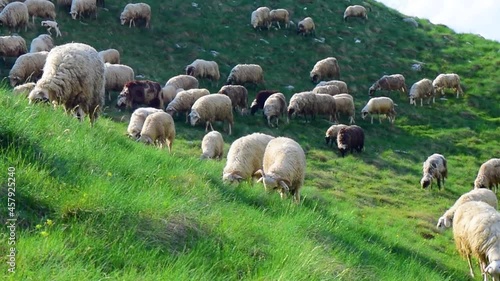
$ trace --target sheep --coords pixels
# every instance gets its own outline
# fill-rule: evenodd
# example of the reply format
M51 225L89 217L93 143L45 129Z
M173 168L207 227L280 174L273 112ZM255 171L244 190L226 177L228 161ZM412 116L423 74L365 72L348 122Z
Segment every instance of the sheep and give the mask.
M223 156L223 153L224 143L222 135L217 131L212 131L205 134L205 135L202 140L201 149L202 147L202 153L200 157L202 159L216 159L220 160Z
M423 164L423 176L420 182L422 188L428 188L426 187L432 188L433 179L437 179L438 188L441 189L441 182L444 188L445 179L447 178L447 161L443 155L435 153L428 157Z
M167 143L169 153L171 153L172 149L173 142L175 138L176 134L174 121L170 115L165 112L162 111L149 114L144 121L144 125L141 131L140 137L138 141L148 144L155 144L161 148Z
M306 92L295 93L291 98L287 109L289 120L293 116L297 114L303 114L307 123L307 114L311 115L311 120L315 119L317 110L317 105L316 100L317 94L313 94L312 92Z
M253 133L236 139L231 145L227 154L227 159L226 164L223 170L223 174L222 178L224 182L229 183L241 182L242 180L251 179L256 171L262 168L264 154L267 144L275 137L261 133Z
M162 109L164 108L162 92L162 89L160 84L156 82L148 80L134 80L128 82L124 85L122 90L118 96L117 103L118 107L126 106L126 108L132 108L139 104L144 104L148 106Z
M82 18L84 14L93 15L94 15L97 20L97 9L96 0L72 0L71 6L69 14L70 14L73 20L77 20L77 15L80 19Z
M352 17L358 17L362 18L366 20L368 19L367 12L366 8L360 5L351 5L353 6L348 6L345 11L343 17L344 21L347 21L347 18Z
M336 100L333 96L326 94L315 94L316 96L315 100L316 104L316 114L321 115L325 114L329 116L329 121L331 122L335 120L336 121L337 120L336 105Z
M22 55L27 53L26 41L25 41L23 37L16 35L12 35L14 36L0 36L0 56L4 58L5 60L5 57L18 57Z
M28 9L25 3L19 2L14 2L7 4L4 8L0 13L0 26L4 26L8 27L11 31L14 30L20 31L24 27L25 33L27 30L29 19Z
M325 135L325 139L326 145L330 144L331 147L335 141L336 144L337 140L337 136L338 132L341 128L347 127L347 125L343 124L337 124L330 126L326 131Z
M48 54L41 79L37 81L35 88L31 91L28 98L32 102L48 97L51 102L55 105L62 104L67 113L75 112L76 116L82 121L86 114L89 115L91 125L93 125L104 105L104 89L105 85L104 76L104 63L100 60L96 50L90 46L82 43L68 43L53 48Z
M337 116L337 121L340 117L340 113L347 115L349 120L349 124L351 124L355 123L355 112L354 101L352 96L348 94L339 94L332 97L336 100L335 101Z
M369 96L372 96L376 90L397 91L402 91L403 93L407 93L408 91L407 87L405 83L405 79L403 75L399 74L395 74L391 75L385 75L383 76L372 85L369 89Z
M50 51L54 46L53 38L50 35L46 34L41 34L35 38L31 41L30 48L30 53L37 52L46 51Z
M338 80L340 76L340 70L338 62L336 58L332 57L328 57L317 62L316 63L310 73L310 78L313 83L317 83L324 78L331 78L336 79Z
M28 83L22 84L14 87L13 90L13 94L18 95L22 95L26 97L28 97L28 95L34 88L36 84L34 82L30 82Z
M337 134L337 146L340 153L343 158L345 154L348 150L352 154L355 149L358 153L362 151L364 146L364 132L362 128L355 125L351 125L346 127L340 128Z
M220 75L219 68L217 62L213 61L209 61L201 59L197 59L191 63L192 64L187 65L185 69L186 75L190 75L197 78L206 78L216 82L220 79Z
M262 90L257 93L255 98L252 102L250 107L251 115L254 115L257 111L259 109L263 109L265 102L266 99L273 94L279 92L275 90Z
M267 118L268 124L270 127L274 127L271 121L273 117L276 119L276 127L278 127L279 118L280 114L282 116L286 113L287 109L287 105L285 96L281 93L274 93L267 99L266 99L263 110L264 114ZM289 123L288 116L287 118L287 123Z
M306 166L306 162L305 153L301 146L297 142L290 138L284 137L278 137L269 141L266 147L262 165L262 169L258 170L254 175L260 175L258 182L263 182L266 191L269 191L277 189L282 199L286 197L287 193L291 193L296 203L300 205L300 190L304 182Z
M135 28L135 21L141 19L145 20L145 27L148 28L150 27L151 13L151 8L148 4L144 3L128 3L124 8L120 16L121 25L123 25L127 22L129 22L129 29L133 25Z
M452 207L449 208L438 220L436 227L441 231L452 226L453 218L456 211L458 207L466 202L475 201L480 201L484 202L488 204L497 210L498 205L498 201L496 196L494 192L490 190L486 189L474 189L460 196L455 202Z
M244 86L238 85L224 85L218 92L219 94L223 94L228 96L231 100L233 108L236 111L240 111L241 115L245 114L248 107L248 91Z
M263 73L261 66L254 64L238 64L231 70L227 80L226 85L232 85L236 84L239 85L243 85L246 83L252 83L256 84L264 82Z
M369 114L371 117L371 124L373 124L373 114L377 114L379 118L379 122L381 125L381 115L384 114L389 120L393 124L395 120L396 114L394 107L398 105L393 102L393 100L387 97L375 97L370 99L361 111L362 119L365 119Z
M431 97L433 100L433 104L435 101L435 92L433 87L432 82L430 79L424 78L414 83L410 89L409 95L410 103L410 104L414 104L416 107L416 100L420 98L421 104L422 107L423 105L423 99L428 96L428 104L430 104Z
M267 7L260 7L256 9L256 10L252 12L251 17L251 24L254 29L259 28L263 28L263 27L268 29L271 25L270 9Z
M170 85L174 87L176 89L183 88L181 89L187 90L197 88L199 87L199 82L195 77L188 75L178 75L173 77L172 77L166 82L165 86Z
M120 54L118 50L111 48L109 49L103 50L98 52L99 56L103 61L105 63L116 64L120 64Z
M149 115L156 112L160 112L163 110L150 107L140 107L142 108L138 108L132 113L127 130L127 135L131 138L135 139L135 140L139 139L145 121L148 115Z
M189 115L191 124L194 127L198 121L203 120L206 122L206 127L205 131L208 131L208 125L211 129L213 131L212 123L216 121L228 121L229 125L229 135L231 135L233 123L233 117L231 101L229 97L225 95L219 94L211 94L202 97L195 101L192 107Z
M180 91L175 97L168 105L166 108L166 112L172 116L176 113L185 112L186 119L186 123L188 123L188 115L192 106L195 102L197 100L203 96L209 95L211 93L206 89L192 89L188 90Z
M277 23L279 29L281 29L280 22L282 22L285 24L285 28L288 28L290 23L290 18L288 10L284 9L272 9L269 14L271 23L276 22L276 25Z
M185 90L181 88L177 88L177 90L174 86L170 85L165 85L161 90L163 98L164 104L166 106L174 99L179 92L183 91Z
M35 21L35 17L47 18L53 20L55 20L56 16L55 5L51 2L47 0L27 0L24 2L28 9L28 14L32 17L32 21L33 25Z
M309 34L314 35L315 33L315 25L313 20L311 17L307 17L302 20L298 22L298 25L297 34L301 34L301 35L305 36Z
M341 94L341 92L338 86L334 85L326 85L324 86L316 86L312 91L313 93L318 94L328 94L332 96L334 96L340 94Z
M51 30L53 28L55 29L56 33L56 37L62 37L62 35L58 26L58 23L55 21L46 20L41 22L41 26L46 27L47 27L47 33L48 31L49 35L52 35Z
M331 80L329 81L322 81L318 83L315 87L316 88L323 86L333 85L338 87L341 94L342 93L349 93L348 90L348 88L346 82L339 80Z
M492 158L485 162L481 165L475 180L474 183L474 189L483 188L487 188L491 190L494 188L494 191L497 192L500 181L500 158Z
M121 91L126 83L134 80L135 75L133 69L129 66L121 64L112 64L105 62L105 90L108 94L108 99L111 100L111 95L110 91Z
M48 53L47 51L42 51L44 52L29 53L19 56L16 60L9 73L10 86L14 87L17 85L22 84L26 82L36 81L41 78L43 72L42 72Z
M459 98L459 94L463 95L463 91L460 84L460 78L458 74L452 73L448 73L450 74L440 74L433 80L432 84L436 92L441 91L441 95L444 96L444 88L450 88L455 90L456 92L456 98Z

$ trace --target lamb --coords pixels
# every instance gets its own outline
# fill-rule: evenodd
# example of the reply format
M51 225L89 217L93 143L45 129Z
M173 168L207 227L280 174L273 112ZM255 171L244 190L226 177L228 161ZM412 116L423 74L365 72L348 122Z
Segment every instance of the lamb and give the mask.
M71 6L69 14L70 14L73 20L77 20L77 15L80 19L82 18L84 14L93 15L94 15L97 20L97 9L96 0L72 0Z
M28 95L34 88L36 84L34 82L30 82L28 83L22 84L14 87L13 90L13 94L18 95L22 95L26 97L28 97Z
M27 0L23 3L25 3L28 9L28 13L32 18L32 22L34 25L35 17L47 18L53 20L55 20L56 16L55 5L51 2L47 0Z
M364 131L359 126L351 125L340 129L337 134L337 146L340 153L343 158L345 154L350 149L351 155L355 149L358 153L362 151L364 146Z
M251 115L254 115L257 111L259 109L263 109L265 102L267 99L267 98L273 94L279 92L275 90L262 90L257 93L255 98L251 104L250 108L251 110Z
M47 34L40 34L40 35L33 39L30 45L30 53L46 51L50 51L54 46L54 44L53 40L51 36Z
M140 107L142 108L138 108L132 113L127 130L127 133L129 137L135 139L135 140L139 139L145 121L148 115L149 115L156 112L162 112L162 110L151 107Z
M335 120L336 122L337 118L336 100L333 96L326 94L315 94L316 96L315 103L316 101L316 110L317 110L316 114L321 115L325 114L329 116L329 121L331 122Z
M395 74L391 75L385 75L383 76L372 85L369 89L369 96L372 96L376 90L397 91L402 91L403 93L407 93L408 91L407 87L405 83L405 79L403 75L399 74Z
M212 131L204 135L201 146L202 150L201 160L202 159L216 159L220 160L223 156L223 153L224 143L222 135L217 131Z
M366 20L368 19L367 12L366 8L360 5L353 5L347 7L344 13L344 21L347 21L347 18L352 17L358 17L362 18Z
M271 23L276 22L276 25L277 23L279 29L281 29L280 22L282 22L285 24L285 28L288 28L290 23L290 19L288 10L284 9L272 9L269 14Z
M254 29L259 28L263 28L263 27L268 29L271 25L270 9L267 7L260 7L256 9L256 10L252 12L251 17L251 25L252 25Z
M253 133L236 139L231 145L228 152L226 165L223 170L223 174L222 178L224 182L230 183L239 182L247 179L251 179L255 172L262 168L264 154L267 144L275 137L262 133Z
M365 119L369 114L371 117L371 124L373 124L373 114L377 114L379 118L379 123L381 123L381 115L384 114L389 120L393 124L395 120L396 114L394 107L397 105L393 101L393 100L387 97L376 97L370 99L365 106L361 111L362 118Z
M460 84L460 78L458 74L452 73L448 73L450 74L440 74L433 80L432 84L436 92L441 91L441 95L444 96L444 88L450 88L455 90L456 91L457 99L461 93L461 95L463 95L463 91Z
M129 22L129 29L133 25L135 28L135 21L141 19L145 20L145 27L148 28L150 27L151 13L151 8L148 4L144 3L128 3L124 8L120 16L121 25L123 25L127 22Z
M44 51L43 52L29 53L19 56L16 60L9 73L10 86L14 87L17 85L22 84L26 82L36 81L41 78L43 72L42 71L47 58L48 52Z
M237 64L231 71L227 79L226 85L235 85L233 84L243 85L246 83L252 83L256 84L264 82L263 73L261 66L254 64Z
M492 158L485 162L481 165L475 180L474 183L474 189L483 188L487 188L491 190L494 188L495 193L497 192L500 181L500 158Z
M128 82L124 85L122 90L118 96L117 105L119 107L126 106L126 108L132 108L139 104L144 104L148 106L157 108L162 109L164 108L162 92L162 89L160 84L156 82L148 80L134 80Z
M339 80L331 80L329 81L322 81L318 83L315 87L316 88L323 86L333 85L338 87L341 94L342 93L349 93L348 90L347 84L343 81Z
M0 13L0 26L4 26L8 27L11 31L14 30L20 31L24 26L24 31L26 32L28 27L29 17L28 9L25 3L19 2L14 2L7 4L4 8Z
M269 191L277 189L282 199L286 197L287 193L291 193L296 203L300 204L300 190L304 182L306 166L306 160L304 151L298 143L292 139L285 137L278 137L269 141L266 147L264 154L262 169L261 169L254 173L261 176L258 182L263 182L265 189Z
M317 83L321 80L325 78L328 78L339 79L340 75L340 70L339 65L336 58L332 57L328 57L317 62L314 66L310 73L310 78L313 83Z
M203 96L209 95L211 93L206 89L189 89L191 90L180 91L175 97L168 105L166 108L166 112L172 116L176 113L185 112L186 119L186 123L188 123L188 118L189 112L191 108L195 102L197 100Z
M187 90L197 88L199 87L199 83L198 81L195 77L188 75L178 75L171 78L166 82L165 86L170 85L174 87L176 89L183 88L181 89Z
M138 141L148 144L155 144L161 148L167 143L169 153L171 153L173 142L175 138L176 134L174 121L170 115L162 111L153 113L147 116Z
M334 85L326 85L324 86L316 86L312 91L313 93L318 94L328 94L332 96L334 96L340 94L341 94L341 92L338 86Z
M15 35L11 36L0 36L0 56L4 58L5 60L5 57L18 57L22 55L27 53L26 41L25 41L23 37Z
M347 125L341 124L331 125L326 131L325 136L326 145L330 144L331 147L335 141L336 144L337 140L337 136L338 132L341 128L347 127Z
M223 94L228 96L231 100L233 108L236 111L240 111L242 115L245 113L248 107L248 91L244 86L238 85L224 85L218 92L219 94Z
M206 122L206 131L208 131L208 125L211 129L213 131L212 123L216 121L228 121L229 125L229 135L231 135L233 123L233 118L232 107L230 98L225 95L219 94L211 94L202 97L197 100L193 105L191 109L191 113L189 114L191 125L195 126L198 121L203 120Z
M303 114L307 123L307 114L311 115L311 119L315 119L317 110L316 95L311 92L305 92L295 93L291 98L287 110L289 118L297 114Z
M307 17L300 21L299 20L298 25L297 34L301 34L301 35L305 36L309 34L314 35L315 33L315 25L313 20L311 17Z
M340 117L340 113L347 115L349 120L349 124L351 124L355 123L355 112L354 101L352 96L348 94L339 94L332 97L336 100L335 101L337 116L337 121Z
M496 196L494 192L490 190L486 189L474 189L459 197L455 202L453 206L448 209L438 220L437 227L441 231L452 226L453 218L456 211L459 206L467 202L474 201L480 201L484 202L488 204L497 210L498 205L498 201Z
M201 59L197 59L190 64L186 66L185 72L186 75L190 75L199 79L204 78L210 79L212 81L216 81L216 82L220 79L220 75L219 68L217 62L213 61L209 61Z
M274 127L272 123L271 122L272 118L274 117L276 121L276 127L278 127L279 118L280 114L282 116L286 113L287 109L287 105L285 96L281 93L274 93L267 99L266 100L264 106L264 114L267 118L268 124L270 127ZM287 117L287 119L287 124L289 121Z
M59 28L58 29L58 24L56 21L46 20L41 22L41 26L46 27L47 27L47 33L48 31L49 35L52 35L51 30L53 28L55 29L56 33L56 37L62 37L62 35Z
M67 113L72 113L74 110L76 115L81 121L85 116L85 114L89 115L91 125L93 125L104 105L104 91L105 87L104 74L104 63L100 60L96 50L88 45L80 43L68 43L53 48L48 54L41 79L37 81L35 88L31 91L28 98L32 102L48 97L51 102L55 105L62 104Z
M433 178L437 180L438 188L441 189L441 182L444 188L445 179L447 176L448 171L447 170L447 161L443 155L435 153L428 157L423 164L423 176L420 182L422 188L432 187Z
M105 90L108 94L108 99L111 100L111 96L110 91L121 91L126 83L134 80L135 75L134 70L130 67L126 65L120 64L112 64L105 62Z
M116 64L120 64L120 54L118 50L111 48L109 49L103 50L98 52L99 56L103 61L105 63Z
M416 107L416 99L420 99L421 102L421 106L423 106L423 99L428 96L428 104L430 104L431 96L433 100L433 104L435 101L435 92L433 87L432 82L430 79L424 78L414 83L410 89L409 96L410 100L410 104L414 104Z

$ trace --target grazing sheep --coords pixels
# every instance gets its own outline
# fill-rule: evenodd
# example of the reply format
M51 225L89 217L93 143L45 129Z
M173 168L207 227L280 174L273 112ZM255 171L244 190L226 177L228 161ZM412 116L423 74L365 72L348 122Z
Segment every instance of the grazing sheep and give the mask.
M441 182L444 188L445 179L447 178L447 161L442 154L434 154L429 156L423 164L423 176L420 182L422 188L432 187L433 178L437 180L438 188L441 189Z
M416 100L420 98L421 104L422 107L423 105L423 99L427 97L428 98L428 104L430 104L431 97L433 100L433 104L435 101L435 92L433 87L432 82L430 79L424 78L414 83L410 89L409 96L410 100L410 104L414 104L416 107Z
M251 110L251 115L254 115L257 111L259 109L263 109L265 102L267 99L267 98L273 94L279 92L275 90L262 90L257 93L255 98L251 104L250 108Z
M479 188L487 188L491 190L494 188L494 191L497 192L500 181L500 158L492 158L481 165L475 180L474 183L474 188L478 189Z
M220 75L219 68L217 62L213 61L209 61L201 59L197 59L191 63L192 64L187 65L185 69L186 75L190 75L199 79L206 78L216 82L220 79Z
M0 13L0 26L4 26L8 27L12 31L20 31L24 26L24 30L26 33L27 29L29 20L29 15L27 5L21 2L14 2L7 4L4 8Z
M31 82L23 84L13 87L13 94L18 95L22 95L26 97L28 97L28 94L34 89L35 85L35 83L34 82Z
M186 119L186 123L188 123L188 116L191 108L195 102L197 100L203 96L209 95L211 93L206 89L192 89L188 90L180 91L175 97L168 105L166 108L166 112L172 116L177 113L185 112Z
M252 83L256 84L264 82L263 73L261 66L254 64L237 64L230 72L229 76L228 76L226 85L234 84L243 85L246 83Z
M147 116L141 131L140 137L138 141L148 144L154 144L162 148L167 142L169 153L171 153L173 143L176 134L174 121L170 115L162 111L153 113Z
M396 74L392 75L385 75L383 76L372 85L369 89L369 96L372 96L376 90L397 91L402 91L403 93L407 93L408 91L407 87L405 83L405 79L403 75L399 74Z
M467 202L474 201L480 201L484 202L488 204L497 210L498 205L498 201L495 193L490 190L486 189L474 189L459 197L455 202L453 206L448 209L438 220L437 227L441 231L452 226L453 218L456 211L459 206Z
M150 107L140 107L142 108L138 108L132 113L127 130L127 133L129 137L135 139L135 140L139 139L145 121L148 115L149 115L156 112L160 112L163 110Z
M259 28L265 28L269 29L271 25L270 9L267 7L260 7L256 9L256 10L252 12L251 17L251 25L252 25L254 29Z
M37 81L35 88L30 92L29 97L30 103L47 97L55 105L62 104L66 112L69 114L74 112L81 121L85 116L85 114L89 115L91 125L93 125L104 105L104 90L105 85L104 70L104 64L100 59L95 49L88 45L80 43L68 43L53 48L48 54L41 79Z
M218 92L219 94L223 94L228 96L231 100L233 108L235 111L239 111L243 115L246 111L248 107L248 91L244 86L238 85L224 85Z
M199 82L195 77L188 75L178 75L171 78L166 82L165 86L170 85L174 87L176 89L180 89L187 90L197 88L199 87Z
M328 57L317 62L314 66L310 73L310 78L313 83L317 83L321 80L325 78L328 78L339 79L340 75L340 70L339 65L336 58L332 57Z
M317 111L317 105L316 100L317 94L313 94L312 92L301 92L299 93L295 93L291 98L287 110L289 119L291 119L294 115L299 114L303 114L307 123L307 114L311 115L311 120L315 119Z
M228 183L239 182L246 179L251 179L256 171L262 168L264 153L267 145L274 137L266 134L258 133L253 133L236 139L231 145L228 152L226 164L223 170L223 181Z
M176 97L177 93L178 93L184 90L185 89L180 88L176 89L174 86L170 85L165 85L161 90L163 98L164 104L166 106Z
M105 62L105 90L108 94L108 99L111 100L111 95L110 91L121 91L126 83L133 81L135 76L134 71L131 67L121 64L112 64Z
M444 96L444 88L448 88L453 89L456 91L457 99L461 93L461 95L463 95L463 91L460 84L460 79L459 75L454 73L449 73L451 74L440 74L433 80L432 84L436 92L441 91L441 95Z
M206 131L208 131L208 125L211 129L213 131L212 123L216 121L228 121L229 125L229 135L231 135L233 123L233 117L231 101L229 97L225 95L219 94L211 94L202 97L197 100L193 105L191 109L191 113L189 114L191 125L195 126L198 121L203 120L206 122Z
M339 94L332 97L336 100L335 101L337 115L336 119L339 120L340 118L340 114L344 114L348 116L349 121L349 125L355 123L355 110L353 97L348 94Z
M316 101L316 110L317 110L316 114L319 115L327 115L329 116L329 120L330 122L337 121L337 117L336 100L333 96L326 94L315 94L316 96L315 103Z
M312 91L313 93L318 94L327 94L333 96L340 94L341 94L341 92L338 86L334 85L327 85L323 86L316 86Z
M274 93L267 99L266 99L263 110L264 114L267 118L268 124L271 128L275 126L271 123L271 121L274 117L276 121L276 127L278 127L279 117L285 115L287 110L287 105L285 96L281 93ZM289 121L287 117L287 119L287 124Z
M337 140L337 136L338 132L341 128L347 127L347 125L341 124L336 124L338 125L333 125L329 127L326 131L325 136L326 145L330 144L330 146L333 146L334 141L336 144Z
M56 37L62 37L62 35L58 26L58 23L55 21L46 20L41 22L41 26L46 27L47 27L47 33L48 31L49 35L52 35L51 30L53 28L55 29L56 33Z
M347 7L344 13L344 18L343 16L344 21L347 21L347 18L352 17L358 17L362 18L366 20L368 19L367 12L366 8L360 5L353 5Z
M299 20L298 24L297 34L300 34L305 36L309 34L314 35L315 33L315 25L313 20L311 17L307 17L300 21Z
M304 182L306 166L306 160L304 151L298 143L292 139L285 137L278 137L269 141L266 147L264 154L262 169L259 170L254 174L262 176L257 182L263 182L265 189L269 191L277 189L282 199L286 197L287 193L291 193L296 203L300 204L300 190Z
M9 73L10 86L14 87L19 84L23 84L26 82L35 82L40 79L43 73L42 70L46 61L47 56L49 52L43 51L44 52L29 53L19 56L16 60Z
M396 104L394 104L393 100L387 97L376 97L370 99L365 106L361 111L362 119L365 119L369 114L371 117L371 124L373 124L373 114L377 114L379 118L379 122L381 125L381 116L382 114L386 116L393 125L396 115L395 108Z
M46 51L50 51L54 46L53 38L50 35L46 34L41 34L35 38L31 41L30 48L30 53Z
M144 3L134 3L136 4L128 3L124 8L120 16L121 25L123 25L127 22L129 22L129 29L133 25L135 28L135 21L141 19L145 20L145 27L148 28L150 27L151 13L151 8L148 4Z
M116 64L120 64L120 54L118 50L110 48L110 49L103 50L98 52L99 56L103 61L105 63Z
M28 13L32 18L33 25L35 21L35 17L40 17L45 19L47 18L53 20L55 20L56 16L55 5L51 2L47 0L27 0L24 2L28 9Z
M285 28L289 28L290 18L288 10L284 9L272 9L269 14L271 23L276 22L276 25L277 23L279 29L281 29L280 22L283 22L285 26Z
M346 127L340 128L337 134L337 147L343 158L347 151L351 151L351 155L355 149L358 153L362 151L364 146L364 133L363 129L355 125L351 125Z
M90 16L94 15L96 20L97 18L97 9L96 0L72 0L71 6L69 14L70 14L73 20L76 20L78 15L79 20L80 19L84 17L82 16L86 14Z
M162 93L162 89L160 84L156 82L148 80L134 80L128 82L124 85L122 90L118 96L117 105L119 107L126 106L126 108L134 108L138 104L143 104L152 107L163 109L164 107Z
M203 137L201 146L202 150L201 159L218 159L218 160L222 159L223 155L224 142L223 139L222 135L217 131L213 131L209 132Z
M348 90L348 88L346 82L339 80L331 80L329 81L322 81L318 83L315 87L315 88L323 86L333 85L338 87L341 94L342 93L349 93Z
M26 41L25 41L23 37L15 35L11 36L0 36L0 56L4 58L5 60L5 57L18 57L22 55L27 53Z

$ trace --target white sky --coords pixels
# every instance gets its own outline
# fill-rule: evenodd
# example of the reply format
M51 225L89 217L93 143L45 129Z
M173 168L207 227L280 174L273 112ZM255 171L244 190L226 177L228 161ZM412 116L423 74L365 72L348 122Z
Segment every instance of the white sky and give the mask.
M468 33L479 34L485 38L500 42L500 0L376 0L400 12L405 15L428 19L434 24L444 24L458 33Z

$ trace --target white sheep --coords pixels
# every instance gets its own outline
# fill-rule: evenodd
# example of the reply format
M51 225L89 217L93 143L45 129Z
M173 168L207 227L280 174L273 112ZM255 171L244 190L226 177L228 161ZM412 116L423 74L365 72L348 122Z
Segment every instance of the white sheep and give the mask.
M231 100L233 108L236 111L240 111L241 115L245 114L248 108L248 91L244 86L238 85L224 85L218 92L219 94L223 94L228 96Z
M134 70L129 66L121 64L112 64L105 62L105 91L108 92L108 99L111 100L111 91L121 91L126 83L135 79Z
M180 88L176 89L174 86L170 85L164 85L166 86L162 87L161 91L163 98L163 103L166 107L176 96L177 94L178 93L184 90L185 89Z
M444 96L444 88L450 88L455 90L456 92L456 96L458 99L459 95L463 95L463 91L460 84L460 78L458 74L452 73L448 73L450 74L440 74L433 80L432 84L436 92L441 91L441 95Z
M147 116L141 131L140 137L138 141L148 144L154 144L161 148L163 148L166 142L170 154L172 149L173 142L175 138L176 134L174 121L170 115L165 112L161 111L159 112L152 113Z
M35 17L47 18L53 20L55 20L56 16L55 5L51 2L47 0L27 0L23 3L25 3L28 9L28 14L32 17L32 21L33 25L35 21Z
M148 115L149 115L156 112L162 112L162 110L160 109L155 108L151 107L140 107L142 108L138 108L132 113L127 130L127 135L131 138L135 139L135 140L139 139L145 121Z
M347 18L352 17L359 17L365 19L365 20L368 19L366 7L359 5L351 5L353 6L348 6L345 11L343 17L344 21L347 21Z
M201 149L202 147L202 153L200 157L202 159L218 159L218 160L222 159L223 155L224 142L223 139L222 135L217 131L213 131L206 133L202 140Z
M56 37L62 37L62 35L58 26L58 24L56 21L46 20L41 22L41 26L46 27L47 27L47 32L51 35L52 35L51 30L53 27L56 32Z
M348 126L344 124L336 124L331 126L326 130L325 137L325 141L328 146L329 143L331 147L335 141L336 144L337 139L337 135L340 129Z
M316 100L317 94L310 92L306 91L304 92L295 93L290 99L289 104L287 110L289 119L298 114L303 114L306 122L307 122L307 117L308 113L311 117L311 120L315 119L317 111L316 107L317 105Z
M28 9L25 3L19 2L14 2L7 4L4 8L0 13L0 26L5 26L11 29L11 31L14 30L20 31L24 27L26 33L27 30L29 19Z
M495 193L490 190L486 189L474 189L460 196L455 202L452 207L449 208L438 220L436 227L441 231L452 226L453 218L457 208L461 205L467 202L472 201L480 201L484 202L497 209L498 205L498 201Z
M270 9L267 7L260 7L251 13L251 25L252 25L254 29L259 28L263 28L263 27L268 29L271 25Z
M497 192L500 181L500 158L492 158L485 162L481 165L475 180L474 183L474 188L478 189L479 188L483 188L494 189L495 192Z
M121 25L123 25L129 21L129 29L133 24L134 28L136 26L135 21L138 20L145 20L145 27L148 28L150 27L151 13L151 8L148 4L144 3L128 3L124 8L120 16Z
M206 124L206 131L208 131L208 125L211 129L213 131L212 123L216 121L228 121L229 125L229 135L231 135L233 123L233 116L231 100L228 96L220 94L211 94L209 95L203 96L197 100L192 106L191 111L189 115L190 121L192 126L195 126L197 122L203 120Z
M50 35L46 34L41 34L35 38L31 41L30 48L30 53L45 51L50 51L54 46L53 38Z
M337 117L336 100L333 96L326 94L315 94L316 96L315 103L316 101L316 114L319 115L325 115L329 116L329 121L332 122L337 120Z
M406 85L404 76L400 74L394 74L392 75L384 75L372 85L369 89L369 95L372 96L376 90L397 91L401 91L404 93L408 93L408 90Z
M336 58L332 57L328 57L317 62L316 63L310 73L310 78L313 83L317 83L321 80L325 78L328 78L339 79L340 74L340 70L338 62Z
M428 187L432 188L433 179L437 179L438 188L441 189L441 185L442 183L444 188L445 178L446 180L448 172L447 167L447 161L443 155L435 153L428 157L423 164L423 176L420 182L423 189Z
M17 58L9 73L10 86L14 87L17 85L32 81L35 82L42 77L42 71L48 54L47 50L42 52L28 53L22 55Z
M290 18L288 10L284 9L272 9L269 14L271 23L276 22L276 25L277 23L279 29L281 29L280 22L283 22L285 26L285 28L288 28L290 23Z
M103 61L105 63L116 64L120 64L120 54L118 50L111 48L109 49L103 50L98 52L99 56Z
M13 94L18 95L22 95L26 97L28 97L28 94L34 89L35 85L35 83L34 82L31 82L23 84L13 87Z
M104 64L100 59L96 50L91 46L81 43L68 43L53 48L48 54L41 79L37 81L35 88L30 92L29 97L30 103L47 98L55 105L62 104L67 113L75 113L81 121L87 113L89 116L91 125L93 125L104 105L105 78L104 77Z
M428 104L430 104L431 97L433 100L433 104L435 101L435 93L434 88L430 79L424 78L414 83L410 89L409 95L410 103L410 104L414 104L416 107L416 100L420 98L421 104L422 107L423 105L423 100L424 98L428 98Z
M258 181L263 183L266 190L269 191L277 189L280 194L282 199L285 198L288 193L291 193L296 203L300 204L300 190L304 182L306 166L306 160L304 151L298 143L292 139L285 137L278 137L271 140L266 147L264 154L262 169L259 170L254 174L262 176Z
M165 86L170 85L174 87L176 89L180 89L187 90L197 88L199 87L199 82L195 77L188 75L179 75L172 77L166 82Z
M348 88L346 82L339 80L331 80L329 81L322 81L318 83L315 87L315 88L323 86L333 85L338 87L341 94L342 93L349 93L348 90Z
M348 116L349 121L349 125L355 123L355 110L354 101L352 96L348 94L340 94L334 96L337 115L337 120L341 119L340 118L340 114L344 114Z
M361 111L362 119L365 119L369 114L371 117L371 124L373 124L373 115L377 114L379 118L379 123L381 123L381 115L385 115L392 124L394 123L396 115L395 106L397 106L393 101L393 100L387 97L374 97L369 100L365 106Z
M318 94L328 94L332 96L334 96L340 94L341 94L341 92L338 86L334 85L325 85L323 86L316 86L312 91L313 93Z
M27 53L26 41L23 37L16 35L12 35L14 36L0 36L0 56L5 58L6 57L18 57L22 55Z
M202 78L206 78L216 82L220 79L220 75L219 68L217 62L213 61L209 61L201 59L197 59L191 63L192 64L187 65L185 69L186 75L190 75L199 79Z
M267 144L275 137L262 133L253 133L236 139L231 145L228 152L226 164L223 170L223 174L222 178L224 182L230 183L239 182L247 179L251 179L255 172L262 168L264 154Z
M226 85L233 84L243 85L246 83L252 83L256 84L264 82L263 71L260 65L254 64L237 64L230 72L228 76Z
M305 35L304 36L309 34L314 35L315 33L315 25L313 20L311 17L307 17L302 20L298 22L298 25L297 34Z
M271 123L273 117L276 121L276 127L278 127L279 117L285 115L287 110L287 105L285 96L281 93L278 92L273 94L265 101L263 110L264 114L267 118L268 124L271 128L275 126ZM288 116L286 122L289 123L289 121Z
M172 116L177 113L185 112L186 120L187 124L189 120L188 118L191 108L196 101L203 96L209 95L211 93L207 89L201 88L203 89L193 89L181 91L177 93L174 99L167 106L165 111Z
M69 14L70 14L73 20L76 20L78 15L78 18L82 18L84 14L94 15L97 20L97 5L96 0L72 0L71 6Z

